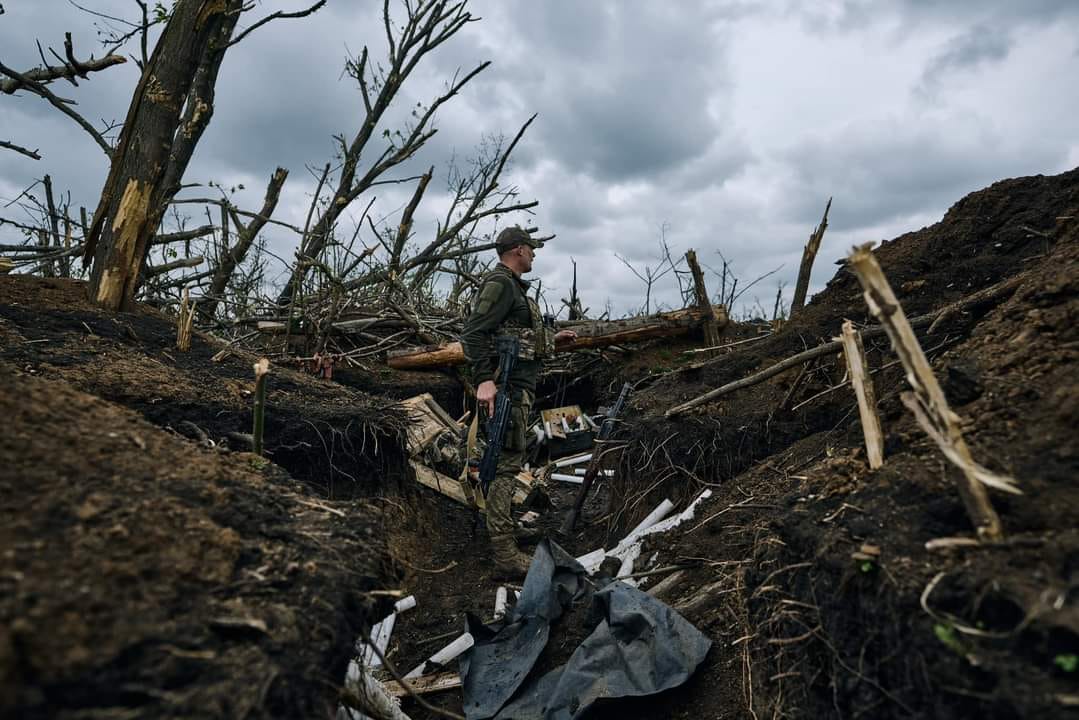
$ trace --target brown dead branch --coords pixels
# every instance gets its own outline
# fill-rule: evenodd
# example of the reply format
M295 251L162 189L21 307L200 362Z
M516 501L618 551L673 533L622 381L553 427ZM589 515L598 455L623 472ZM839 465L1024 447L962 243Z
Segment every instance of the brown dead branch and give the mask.
M1002 535L1000 520L990 502L985 486L989 485L1011 492L1019 492L1012 479L994 475L975 463L959 428L958 417L952 412L903 311L869 246L854 248L849 257L849 262L863 287L865 300L871 312L885 328L895 351L903 362L913 392L903 394L904 404L911 409L919 423L936 442L946 457L962 470L963 481L959 483L960 495L979 536L991 540L998 540Z
M867 364L861 336L853 327L853 323L848 320L843 323L840 340L842 344L847 364L850 381L857 399L870 469L877 469L883 465L883 437L879 418L876 408L876 395L872 379L867 371Z

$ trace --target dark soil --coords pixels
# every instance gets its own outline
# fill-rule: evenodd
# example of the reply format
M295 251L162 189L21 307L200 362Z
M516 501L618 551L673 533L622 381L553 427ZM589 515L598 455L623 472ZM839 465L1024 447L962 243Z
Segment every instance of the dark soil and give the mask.
M886 439L885 467L868 470L855 402L835 356L814 363L796 387L797 368L670 421L662 413L670 406L747 375L837 334L844 318L870 324L858 281L843 268L793 322L710 362L681 354L700 340L657 344L602 363L584 381L555 380L540 389L547 405L608 403L624 380L639 383L619 436L627 442L615 481L601 485L578 534L556 539L574 555L611 545L666 496L683 507L706 486L715 494L683 528L650 541L636 569L689 564L681 584L664 596L714 640L709 659L685 685L660 696L596 708L592 717L677 718L960 718L1078 717L1079 595L1079 435L1079 330L1079 172L1003 181L959 201L940 223L885 243L876 253L908 316L926 313L1008 278L1022 278L1014 295L961 316L922 340L978 461L1017 478L1024 495L990 494L1005 527L1005 542L927 551L926 541L973 534L955 487L957 473L898 401L906 382L898 365L874 374ZM17 421L1 442L5 546L0 613L11 629L0 637L0 685L17 689L17 712L55 715L81 708L107 716L212 715L326 716L342 677L351 635L386 611L371 608L365 589L396 586L419 600L397 623L388 658L404 673L462 632L466 611L489 618L499 580L492 576L486 532L467 509L409 481L400 444L404 419L391 402L427 390L455 415L463 405L455 376L336 368L334 384L275 367L270 384L267 466L246 453L223 450L250 424L251 355L210 361L221 347L199 337L190 353L177 354L171 323L150 310L110 316L87 307L77 284L26 278L0 278L0 362L6 365L6 412ZM557 622L539 672L564 661L588 631L580 604ZM557 484L541 524L553 531L571 502L574 487ZM885 341L866 343L871 369L896 359ZM431 697L440 706L460 712L459 691ZM734 326L728 338L756 338L759 326ZM407 699L403 708L414 718L433 717Z
M1002 181L957 203L941 223L884 244L877 255L909 316L916 316L1012 276L1024 280L1016 294L998 306L979 308L923 340L965 431L976 460L1019 479L1023 496L990 493L1005 526L1006 541L982 547L929 551L929 539L974 535L955 487L958 474L897 400L906 383L897 367L874 376L886 439L886 465L873 473L865 462L857 411L850 390L828 393L793 411L781 409L799 369L727 396L673 421L661 417L666 408L836 335L843 318L869 321L857 280L843 269L794 323L699 370L668 373L637 396L638 414L615 493L617 504L637 503L621 522L628 527L664 496L685 502L710 482L715 494L702 515L722 514L661 550L659 565L695 558L711 563L692 571L671 602L710 584L712 599L687 617L714 631L720 669L703 671L716 682L738 676L741 714L760 717L1075 717L1077 677L1071 663L1079 648L1079 538L1074 519L1079 510L1076 365L1079 349L1079 171L1059 176ZM814 367L789 404L795 406L840 381L844 370L831 358ZM709 682L678 699L703 714L716 705ZM895 359L885 341L868 347L871 368ZM879 559L866 560L859 554L866 543L880 549ZM921 595L940 574L925 604Z
M388 501L330 502L326 498L401 496L405 416L389 402L277 367L270 374L266 443L270 462L247 452L241 433L249 431L253 358L239 353L215 363L210 358L222 348L197 336L189 353L176 352L173 322L150 309L116 316L88 307L81 283L25 277L0 278L0 410L6 418L0 451L0 715L16 717L326 717L336 711L337 693L356 637L393 599L380 591L395 588L402 574L387 545L388 520L398 517Z
M307 488L250 453L222 454L155 427L131 411L76 390L63 381L38 379L4 365L0 371L0 410L6 418L0 446L0 714L6 717L324 717L337 705L333 687L341 681L354 639L380 599L367 593L395 582L376 509L354 502L325 509L313 504Z

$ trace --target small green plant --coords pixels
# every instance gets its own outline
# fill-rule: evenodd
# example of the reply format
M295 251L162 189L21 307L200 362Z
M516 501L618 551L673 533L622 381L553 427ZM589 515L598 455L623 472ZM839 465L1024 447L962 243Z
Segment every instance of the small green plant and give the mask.
M1069 673L1075 673L1079 668L1079 655L1072 653L1066 654L1059 654L1054 657L1053 663L1063 671Z
M966 649L958 637L954 626L949 624L937 623L933 628L937 639L956 654L965 657L967 653Z
M859 565L859 568L862 573L868 573L872 572L877 568L874 562L870 560L862 560Z

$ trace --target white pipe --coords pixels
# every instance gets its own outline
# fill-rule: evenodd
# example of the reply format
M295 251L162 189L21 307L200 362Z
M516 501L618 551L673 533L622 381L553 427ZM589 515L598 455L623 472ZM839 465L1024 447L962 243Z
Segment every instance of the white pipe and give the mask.
M425 672L429 664L444 666L474 645L474 637L469 633L464 633L433 655L427 660L421 663L403 677L409 679L422 676Z
M400 613L415 608L417 604L417 601L414 595L410 595L397 601L394 606L395 612Z
M606 477L612 477L615 475L615 471L612 469L606 469L602 470L597 473ZM580 476L584 476L587 472L587 468L574 468L574 474Z
M584 567L588 574L592 574L597 570L604 560L606 553L603 548L599 548L584 555L577 557L576 560Z
M538 443L542 443L546 437L544 431L537 425L532 428L532 429L535 434Z
M559 468L586 462L592 459L592 453L586 453L588 454L583 454L560 459L561 460L556 461L555 466Z
M508 596L507 588L504 586L499 586L496 591L496 594L494 610L494 620L500 620L505 616L507 608Z
M415 607L417 603L415 596L411 595L397 601L394 606L394 612L375 625L372 629L369 640L363 643L360 662L362 666L374 668L381 665L380 655L373 650L372 645L378 648L379 652L384 655L388 646L391 634L394 628L397 614L407 611Z
M545 421L545 427L546 433L548 437L553 437L552 429L550 421Z
M552 473L551 477L552 479L574 484L583 484L583 478L578 476L558 473Z
M660 504L633 529L619 545L629 545L645 530L657 523L669 514L674 508L674 504L669 499L665 499Z

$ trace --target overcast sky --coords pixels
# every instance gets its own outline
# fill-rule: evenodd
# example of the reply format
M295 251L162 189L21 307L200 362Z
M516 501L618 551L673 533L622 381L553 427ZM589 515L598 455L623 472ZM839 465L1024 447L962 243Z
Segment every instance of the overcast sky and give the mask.
M609 302L616 316L641 306L644 285L617 259L616 252L639 268L657 265L661 235L677 255L692 247L714 269L724 254L743 284L778 265L784 268L741 298L752 306L755 295L770 312L778 281L791 296L801 249L831 195L835 199L811 290L820 289L836 270L831 263L855 243L884 239L933 223L961 196L1005 177L1061 172L1079 165L1079 3L1075 0L816 0L684 0L668 3L628 0L476 0L468 5L478 18L426 60L399 99L399 113L433 97L454 74L490 59L493 64L437 115L438 133L416 162L437 167L432 190L444 189L446 161L453 153L467 157L485 134L512 134L535 112L539 116L526 134L504 181L541 203L534 216L516 220L558 237L538 254L535 270L555 305L569 288L570 257L577 259L582 295L595 314ZM215 116L184 181L246 186L236 197L242 208L258 209L268 178L278 164L292 171L276 217L301 225L316 181L307 167L320 167L333 158L333 133L354 134L362 116L360 96L342 69L345 56L368 45L375 56L385 51L379 3L333 0L308 19L271 23L229 51L219 81ZM0 139L41 150L41 162L0 149L0 215L19 219L17 208L2 206L43 173L92 211L107 170L105 156L86 133L35 96L0 96ZM0 62L22 71L39 63L35 41L61 48L64 30L73 32L79 56L100 51L93 20L64 0L0 0ZM93 121L124 118L138 69L130 63L96 75L79 87L53 86ZM412 187L380 188L373 215L393 219L410 196ZM444 199L431 192L414 228L422 241L432 236ZM82 5L113 15L135 18L133 0L82 0ZM261 0L242 25L278 9L297 10L309 2ZM671 275L656 289L661 303L679 305ZM291 256L293 237L272 235L275 252ZM3 226L0 243L21 242L21 235ZM714 292L719 278L706 277Z

